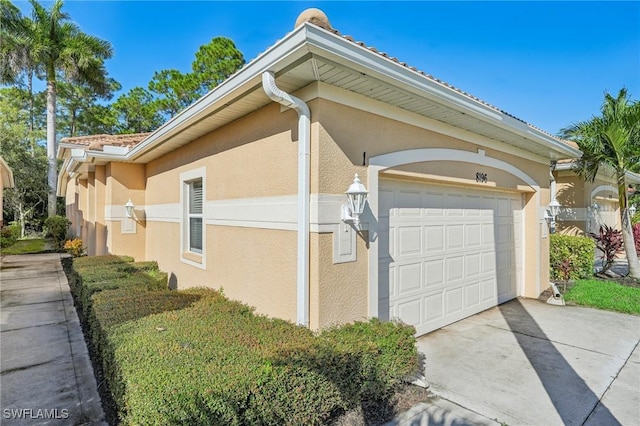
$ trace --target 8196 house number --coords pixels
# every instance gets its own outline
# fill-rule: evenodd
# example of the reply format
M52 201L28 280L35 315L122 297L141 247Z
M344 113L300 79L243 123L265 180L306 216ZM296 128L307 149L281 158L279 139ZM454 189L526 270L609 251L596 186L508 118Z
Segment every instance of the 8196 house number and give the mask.
M488 176L486 173L482 173L478 172L477 174L476 172L476 182L483 183L487 183L488 181Z

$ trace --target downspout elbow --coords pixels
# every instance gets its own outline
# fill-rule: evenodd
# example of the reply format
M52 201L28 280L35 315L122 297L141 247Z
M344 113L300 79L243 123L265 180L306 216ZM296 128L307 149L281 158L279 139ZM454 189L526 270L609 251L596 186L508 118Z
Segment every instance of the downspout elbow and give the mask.
M276 86L274 73L270 71L265 71L262 75L262 82L263 88L268 97L274 101L279 103L284 106L296 110L300 116L301 115L310 118L310 110L305 102L283 91Z
M263 89L269 98L284 106L295 110L298 114L298 137L299 141L298 160L298 193L297 222L298 244L297 267L297 324L309 327L310 310L309 305L310 283L309 273L310 267L310 179L310 110L305 102L283 91L277 87L273 72L265 71L262 75L262 83Z

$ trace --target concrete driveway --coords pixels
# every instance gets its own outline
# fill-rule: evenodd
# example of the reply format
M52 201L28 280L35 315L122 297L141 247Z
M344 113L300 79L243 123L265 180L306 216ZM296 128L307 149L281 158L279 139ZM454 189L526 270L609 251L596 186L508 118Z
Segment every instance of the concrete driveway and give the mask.
M552 306L535 300L516 299L419 338L419 350L426 355L426 378L437 397L431 407L418 408L400 424L492 424L499 423L511 425L640 425L640 317L585 308ZM435 419L433 413L434 406L440 408Z

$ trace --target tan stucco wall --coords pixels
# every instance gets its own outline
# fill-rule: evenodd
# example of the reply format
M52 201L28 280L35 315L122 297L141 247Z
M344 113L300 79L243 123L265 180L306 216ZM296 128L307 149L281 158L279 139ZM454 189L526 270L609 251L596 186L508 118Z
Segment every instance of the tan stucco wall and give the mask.
M356 240L358 256L360 261L352 263L333 264L333 235L329 233L311 233L311 294L310 325L313 329L317 329L358 320L365 320L368 316L368 265L366 259L367 249L365 240L358 236Z
M258 313L283 318L292 321L296 321L296 257L297 249L295 232L249 228L214 226L207 226L206 253L206 269L199 268L180 261L180 223L149 222L147 236L147 257L158 261L160 268L169 274L169 285L175 288L203 287L222 288L226 296L255 307Z
M594 232L598 226L588 209L594 201L601 205L606 203L612 209L610 225L614 225L616 229L621 229L621 224L619 204L617 197L617 184L614 176L610 176L600 171L593 182L586 182L572 171L559 171L554 173L557 184L557 199L562 206L574 210L577 217L573 221L566 218L558 221L558 232L563 234L584 236L590 232ZM609 190L599 191L592 196L592 192L598 188L607 186L612 187L614 191Z
M105 218L106 185L106 166L97 166L94 175L95 201L94 213L95 225L95 248L94 250L96 255L104 255L108 253L107 248L107 239L108 231Z
M151 162L147 166L147 204L175 203L180 201L180 173L206 166L207 170L206 194L208 200L216 200L290 195L297 194L297 114L292 110L281 113L278 105L271 104L253 113Z
M144 206L146 191L145 166L140 164L118 163L111 162L105 168L106 183L105 188L106 207L110 205L112 209L119 209L122 213L122 217L105 220L107 229L106 244L106 252L111 253L131 256L138 260L143 260L147 257L145 253L146 223L141 209L136 209L136 234L124 234L121 230L121 224L124 214L124 206L130 198L135 206Z
M147 178L146 205L173 204L180 202L181 174L201 168L206 168L205 201L276 196L297 194L297 114L292 111L281 113L278 105L272 104L225 127L211 133L146 165ZM207 225L204 252L206 270L181 261L180 244L181 234L180 223L151 222L147 224L146 258L158 260L160 268L170 273L172 284L180 288L199 286L222 287L226 295L256 307L257 312L296 321L296 279L297 233L293 231Z

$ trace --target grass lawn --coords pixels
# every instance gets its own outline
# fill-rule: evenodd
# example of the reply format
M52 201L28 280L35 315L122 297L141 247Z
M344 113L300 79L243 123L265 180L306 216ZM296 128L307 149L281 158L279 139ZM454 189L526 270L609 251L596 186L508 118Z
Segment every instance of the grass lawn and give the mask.
M596 280L578 280L567 292L564 296L566 301L574 304L636 315L640 315L640 287L634 287L622 285L615 282Z
M27 254L38 253L43 252L47 250L51 250L53 246L53 241L46 239L26 239L22 240L19 240L14 244L6 248L2 248L2 255L12 255Z

